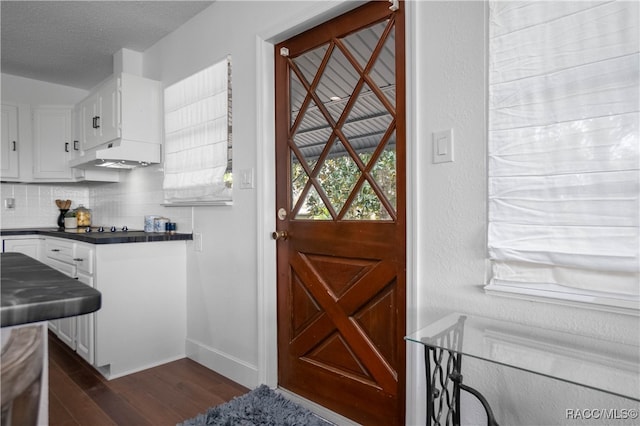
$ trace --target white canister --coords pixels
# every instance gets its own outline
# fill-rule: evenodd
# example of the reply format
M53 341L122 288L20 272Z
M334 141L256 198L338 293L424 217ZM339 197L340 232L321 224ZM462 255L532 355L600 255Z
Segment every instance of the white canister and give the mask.
M77 229L77 219L74 215L74 217L65 217L64 220L64 228L67 229Z
M155 219L161 217L157 215L148 215L144 217L144 232L154 232Z
M169 221L169 219L164 217L158 217L154 219L154 232L160 232L164 233L166 230L166 225Z

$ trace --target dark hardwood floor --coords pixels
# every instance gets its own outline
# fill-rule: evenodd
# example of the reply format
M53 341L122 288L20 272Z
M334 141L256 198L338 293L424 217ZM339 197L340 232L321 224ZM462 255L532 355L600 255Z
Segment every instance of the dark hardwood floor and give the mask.
M49 425L54 426L88 425L92 426L113 425L131 426L146 425L173 425L205 412L207 408L223 403L250 390L188 359L183 359L109 381L104 378L56 337L49 333Z

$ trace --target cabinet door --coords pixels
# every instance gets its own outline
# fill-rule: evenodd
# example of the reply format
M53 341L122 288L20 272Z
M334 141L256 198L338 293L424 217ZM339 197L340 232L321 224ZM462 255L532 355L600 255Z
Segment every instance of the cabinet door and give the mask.
M77 317L76 344L76 352L90 364L94 364L94 337L95 333L94 328L94 320L95 316L94 313L83 315ZM93 278L89 275L78 273L78 280L83 283L92 287L93 287Z
M19 178L18 149L18 114L16 106L2 105L1 133L0 170L0 177L5 178Z
M112 78L103 85L98 92L98 102L100 106L99 123L99 144L107 143L119 137L119 97L116 78Z
M72 135L73 143L73 156L74 158L80 155L81 150L84 145L85 136L84 119L83 113L82 104L77 104L73 111L73 131Z
M96 118L98 114L97 95L94 94L83 101L79 107L80 111L81 129L81 138L80 142L82 150L90 149L98 144L98 134L96 124Z
M72 107L38 107L34 109L34 178L73 180L73 172L68 163L73 157L73 142L71 137Z
M75 246L73 259L77 267L78 277L82 274L89 276L93 275L94 263L94 250L92 246L88 244L76 243Z
M67 262L67 258L71 258L72 252L72 243L68 243L64 241L49 239L45 239L45 254L42 259L42 262L68 276L72 278L77 278L77 269L75 264ZM76 317L70 317L49 321L49 329L53 332L65 343L74 350L76 350L76 325L77 321ZM69 248L65 245L70 244Z
M51 320L49 321L48 322L48 329L54 333L54 334L58 335L58 329L59 321L61 320Z
M23 239L3 239L3 252L17 252L25 254L37 260L40 260L41 252L41 240L34 238L27 238Z
M82 149L87 150L99 146L119 137L120 122L119 105L119 95L116 78L112 78L107 81L93 94L81 103L83 128L84 128L84 139L82 142Z
M64 343L68 345L71 349L76 350L76 329L77 317L74 316L57 320L57 335Z

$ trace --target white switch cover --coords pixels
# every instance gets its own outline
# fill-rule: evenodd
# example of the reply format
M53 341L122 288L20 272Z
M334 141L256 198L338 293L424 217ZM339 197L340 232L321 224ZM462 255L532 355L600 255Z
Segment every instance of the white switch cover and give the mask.
M250 169L246 169L240 170L240 177L239 188L242 189L250 189L254 188L254 169L252 168Z
M432 133L433 151L433 163L454 162L454 157L453 152L454 148L453 141L453 129L449 129L444 131L436 132Z
M193 235L194 247L194 251L198 252L202 252L203 248L203 244L202 235L201 233L194 233Z

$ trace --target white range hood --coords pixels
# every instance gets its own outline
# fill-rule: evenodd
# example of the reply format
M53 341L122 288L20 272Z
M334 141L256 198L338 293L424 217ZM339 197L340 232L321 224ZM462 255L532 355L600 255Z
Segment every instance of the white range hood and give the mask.
M69 162L70 167L82 169L103 169L107 168L118 169L128 169L160 163L161 161L161 148L159 144L141 142L121 139L118 139L101 146L85 151L83 155L76 158Z

